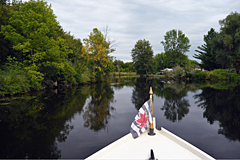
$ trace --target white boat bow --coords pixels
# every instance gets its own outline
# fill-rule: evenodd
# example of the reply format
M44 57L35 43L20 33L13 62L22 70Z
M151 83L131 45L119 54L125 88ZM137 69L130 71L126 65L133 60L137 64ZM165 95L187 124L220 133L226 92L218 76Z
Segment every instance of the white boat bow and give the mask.
M156 129L155 117L153 121L154 123L154 132L157 133L153 136L149 136L147 131L142 134L142 135L135 139L133 138L131 133L128 134L100 150L87 158L85 160L98 159L141 159L145 160L150 158L150 151L153 150L154 155L155 159L161 160L162 159L167 159L198 160L214 160L214 158L199 149L182 139L170 132L163 128L162 127L160 131Z

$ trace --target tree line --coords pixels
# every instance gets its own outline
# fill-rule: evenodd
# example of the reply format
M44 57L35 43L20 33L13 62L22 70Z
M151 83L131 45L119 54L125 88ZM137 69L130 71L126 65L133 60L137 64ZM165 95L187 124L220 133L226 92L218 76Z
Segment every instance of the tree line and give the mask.
M194 58L201 60L200 64L196 61L188 59L187 52L189 52L189 48L191 47L189 38L180 30L175 29L168 31L164 37L164 39L161 43L164 47L165 52L159 53L153 56L153 51L149 41L144 39L137 41L131 53L133 62L138 74L148 74L148 72L154 72L163 70L165 68L172 68L179 67L190 72L194 72L190 70L195 68L202 69L209 71L216 69L227 69L233 72L240 73L240 14L236 12L231 12L225 19L218 21L221 27L219 33L212 28L210 30L207 35L204 35L204 44L200 46L195 51L199 54L194 54Z
M165 52L159 53L154 56L151 44L148 40L138 40L131 52L132 62L124 62L113 57L111 53L115 51L114 45L114 41L108 38L109 29L107 28L102 32L95 27L88 37L81 40L76 38L69 32L64 31L57 20L50 5L43 0L30 0L27 2L17 1L0 0L0 48L1 52L0 57L0 95L26 92L33 89L40 89L53 86L53 84L60 86L74 85L81 83L102 81L108 76L110 72L120 71L129 72L136 72L141 75L157 72L165 68L171 68L179 66L191 72L190 68L195 68L199 67L198 61L190 60L186 54L191 46L190 41L182 31L176 29L168 31L164 37L164 39L161 43L164 47ZM239 73L239 34L239 14L235 12L230 14L226 19L220 21L221 29L219 34L212 29L204 38L205 44L199 46L197 52L200 54L194 56L202 61L200 67L207 70L219 68L232 68Z

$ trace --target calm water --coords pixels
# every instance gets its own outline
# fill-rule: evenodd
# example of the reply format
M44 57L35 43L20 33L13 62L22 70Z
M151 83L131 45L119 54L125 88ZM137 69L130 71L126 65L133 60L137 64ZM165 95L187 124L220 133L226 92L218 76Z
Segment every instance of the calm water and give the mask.
M157 79L141 79L132 78L130 79L115 79L108 83L102 83L71 88L60 90L38 92L18 97L0 98L0 158L4 159L9 158L13 159L18 158L36 158L45 159L49 158L64 159L83 159L128 133L132 122L142 104L149 99L149 87L152 86L154 94L153 98L154 112L157 122L157 127L163 127L189 142L217 159L240 159L240 86L223 82L215 84L208 82L199 84L195 83L163 82Z

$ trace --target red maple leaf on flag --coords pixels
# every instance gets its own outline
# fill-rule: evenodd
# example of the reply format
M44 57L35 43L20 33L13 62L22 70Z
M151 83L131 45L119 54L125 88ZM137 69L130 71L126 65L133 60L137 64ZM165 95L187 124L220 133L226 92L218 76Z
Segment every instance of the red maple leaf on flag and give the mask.
M146 124L148 120L148 115L147 117L146 112L145 110L144 114L140 113L140 118L135 121L141 125L138 126L142 127L147 125Z

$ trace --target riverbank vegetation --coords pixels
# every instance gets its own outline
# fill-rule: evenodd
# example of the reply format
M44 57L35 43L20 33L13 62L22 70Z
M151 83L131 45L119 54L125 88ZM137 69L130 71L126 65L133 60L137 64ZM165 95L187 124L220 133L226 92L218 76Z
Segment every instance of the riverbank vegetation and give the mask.
M82 41L76 38L68 32L64 31L57 20L50 5L46 2L41 0L31 0L27 2L15 1L9 4L6 0L2 2L0 8L1 17L0 22L1 29L0 36L1 43L0 44L1 55L0 60L0 95L13 94L24 92L31 90L38 90L55 85L59 87L63 86L74 85L82 83L101 81L107 77L109 72L114 69L113 58L110 54L116 50L112 46L113 42L108 37L108 29L107 27L104 34L95 27L89 36Z
M184 69L179 66L177 66L171 71L165 72L165 74L166 78L176 80L236 80L236 81L240 80L240 75L227 69L217 69L210 71L206 71L191 69Z
M190 41L183 31L174 29L166 32L164 39L161 43L164 47L165 52L159 53L154 56L151 44L148 40L138 40L131 52L133 62L124 62L115 58L111 55L116 49L114 46L115 41L109 38L109 30L107 26L102 33L98 28L93 28L89 35L81 40L73 36L70 32L64 31L53 12L51 5L42 0L30 0L27 2L3 0L0 4L0 48L1 52L0 57L0 95L9 95L47 88L59 87L104 81L109 76L152 76L166 68L172 68L175 70L166 74L165 77L175 79L211 79L215 80L222 79L226 80L239 79L239 66L240 62L239 49L240 45L239 30L240 26L239 21L240 14L236 12L229 15L224 19L220 21L221 28L219 33L215 32L212 28L204 38L205 45L199 46L195 58L200 59L200 64L196 61L190 60L186 54L191 46ZM164 75L156 75L160 78L164 78ZM199 71L196 69L203 69L208 71ZM218 68L219 70L211 71Z

